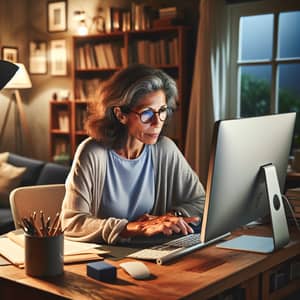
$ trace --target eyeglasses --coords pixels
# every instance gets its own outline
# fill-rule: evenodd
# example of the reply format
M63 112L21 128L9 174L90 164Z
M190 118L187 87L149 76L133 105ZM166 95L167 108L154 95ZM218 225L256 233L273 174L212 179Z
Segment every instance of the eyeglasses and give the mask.
M154 111L152 108L148 108L145 110L141 112L137 112L132 110L129 111L138 115L139 115L140 119L142 123L149 123L153 121L155 115L158 114L159 118L161 121L165 121L170 113L172 112L172 109L171 109L167 107L161 107L158 111Z

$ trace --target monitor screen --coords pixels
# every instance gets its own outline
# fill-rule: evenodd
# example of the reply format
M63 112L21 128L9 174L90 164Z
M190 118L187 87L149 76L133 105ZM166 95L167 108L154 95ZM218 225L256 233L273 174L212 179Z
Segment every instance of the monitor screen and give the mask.
M293 136L296 113L287 113L265 116L231 120L224 120L216 122L215 126L210 160L206 193L206 198L201 231L201 236L202 242L206 242L233 230L239 227L266 215L270 212L267 195L265 182L261 174L261 167L272 164L276 170L281 194L284 189L288 160Z

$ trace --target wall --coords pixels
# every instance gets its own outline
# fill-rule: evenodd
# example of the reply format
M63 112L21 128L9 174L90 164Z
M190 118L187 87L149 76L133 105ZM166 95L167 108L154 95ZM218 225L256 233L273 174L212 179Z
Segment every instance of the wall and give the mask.
M16 150L16 143L14 113L10 114L3 141L0 141L0 152L7 151L17 152L32 157L44 160L50 160L49 153L49 102L54 92L67 89L72 91L71 65L72 53L72 37L75 33L76 22L72 18L74 10L85 10L89 18L94 16L98 6L102 6L105 12L109 6L122 7L130 7L131 0L112 0L108 1L92 0L87 1L77 0L68 0L68 28L67 32L52 33L47 32L47 6L48 0L0 0L0 47L4 46L14 46L19 48L19 61L23 63L28 69L29 55L29 41L37 40L46 41L48 46L51 40L60 39L66 39L67 45L68 67L68 76L51 76L50 71L49 58L48 61L48 73L41 75L31 74L32 88L27 90L21 90L24 108L29 125L30 135L30 139L24 139L24 145L22 149ZM154 7L178 5L186 11L187 18L192 26L197 27L197 23L199 0L188 0L190 1L172 0L161 1L155 0L148 0L147 3ZM3 90L0 94L0 128L1 128L6 108L9 102L10 92Z

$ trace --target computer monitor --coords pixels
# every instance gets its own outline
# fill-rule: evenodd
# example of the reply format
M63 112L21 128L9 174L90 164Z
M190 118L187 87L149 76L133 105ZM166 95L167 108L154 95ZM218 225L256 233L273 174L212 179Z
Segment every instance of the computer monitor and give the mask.
M272 222L273 234L272 238L264 237L245 236L217 245L221 247L267 253L284 246L289 242L289 236L287 222L281 195L284 189L288 161L294 130L296 113L288 113L231 120L224 120L216 122L214 131L211 155L210 159L204 211L201 232L201 242L207 242L250 222L270 214Z

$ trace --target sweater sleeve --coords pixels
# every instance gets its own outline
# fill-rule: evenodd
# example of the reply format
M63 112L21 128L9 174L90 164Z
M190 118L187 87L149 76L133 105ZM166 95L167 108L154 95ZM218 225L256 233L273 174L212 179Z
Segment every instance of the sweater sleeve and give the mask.
M153 213L159 215L174 210L181 211L184 216L198 216L202 217L204 209L205 195L205 191L196 173L192 169L182 154L173 141L163 136L154 150L154 159L157 173L156 180L156 184L157 194L155 203Z
M99 214L100 204L104 182L106 169L106 150L95 141L87 139L79 146L74 157L74 161L66 182L66 192L62 207L62 225L65 231L65 236L72 240L88 242L105 242L109 244L114 244L128 222L126 219L109 218L105 219L100 219Z

